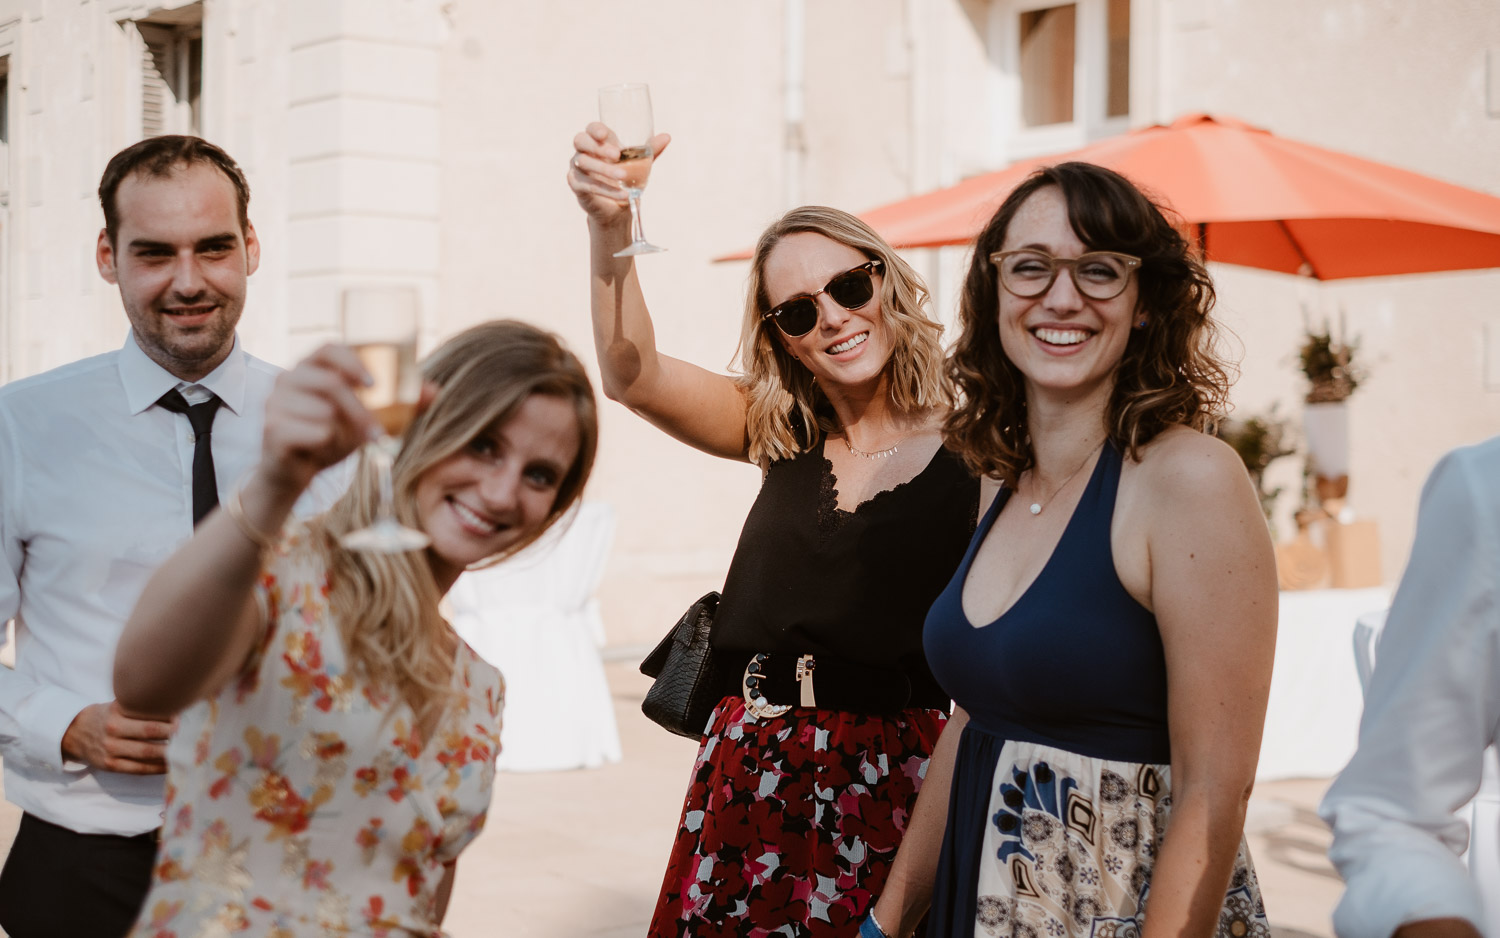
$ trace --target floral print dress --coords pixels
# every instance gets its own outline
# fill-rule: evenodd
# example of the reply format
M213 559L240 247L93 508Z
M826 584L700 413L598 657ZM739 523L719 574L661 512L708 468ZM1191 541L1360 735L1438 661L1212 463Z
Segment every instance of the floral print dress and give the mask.
M261 645L236 682L184 712L168 750L169 769L162 839L152 885L131 938L355 936L440 936L433 901L445 867L478 834L486 819L497 753L504 680L461 642L456 652L454 682L463 693L426 745L414 734L412 710L399 698L352 675L328 603L328 574L303 529L286 541L264 571L256 592L270 623Z
M950 815L980 844L970 863L952 862L948 869L976 874L973 909L954 917L953 909L968 904L953 897L950 883L944 883L938 934L996 938L1138 938L1146 920L1153 865L1170 828L1171 798L1169 765L1092 758L1046 745L997 738L971 723L962 738L959 758L965 760L954 780L965 801L950 804ZM1254 870L1242 838L1214 934L1218 938L1272 938ZM981 820L974 818L972 789L988 789ZM963 847L944 845L950 858Z
M911 708L886 717L798 707L779 717L759 718L747 712L742 697L725 697L713 713L694 768L681 823L648 935L656 938L851 938L884 884L946 718L942 711Z

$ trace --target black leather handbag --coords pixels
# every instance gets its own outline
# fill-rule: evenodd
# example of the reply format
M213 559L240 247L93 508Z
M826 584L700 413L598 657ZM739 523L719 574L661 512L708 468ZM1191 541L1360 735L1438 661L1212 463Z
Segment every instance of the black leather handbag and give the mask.
M690 606L680 619L640 665L640 672L656 679L642 702L642 710L648 718L675 734L695 739L702 738L710 714L721 698L721 683L714 667L714 660L709 641L713 620L720 598L718 591L711 591Z

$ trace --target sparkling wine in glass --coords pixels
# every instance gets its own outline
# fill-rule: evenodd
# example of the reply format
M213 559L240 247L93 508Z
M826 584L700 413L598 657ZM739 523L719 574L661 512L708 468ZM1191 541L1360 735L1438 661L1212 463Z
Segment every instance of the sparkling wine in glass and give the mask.
M365 456L376 469L379 486L376 517L370 526L344 534L340 541L347 549L393 553L420 549L431 543L426 533L403 526L395 517L391 466L400 449L400 437L415 416L421 389L421 376L417 365L416 350L419 321L419 303L416 289L403 286L362 286L345 289L342 302L342 329L344 342L351 347L373 379L370 385L357 391L360 400L378 420L385 434L366 445Z
M651 243L645 237L641 221L639 201L648 179L654 154L650 145L654 132L649 87L643 82L602 87L598 92L600 120L614 132L621 148L619 163L626 171L626 176L621 182L629 201L632 223L632 243L612 256L621 257L660 252L666 250Z

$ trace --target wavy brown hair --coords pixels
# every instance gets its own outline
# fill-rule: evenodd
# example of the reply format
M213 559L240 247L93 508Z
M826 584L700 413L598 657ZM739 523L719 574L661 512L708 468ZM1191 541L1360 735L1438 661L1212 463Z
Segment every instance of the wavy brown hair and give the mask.
M581 442L544 522L509 549L470 568L494 564L535 541L578 501L593 465L598 440L596 398L581 362L552 334L520 321L498 320L475 326L450 338L422 363L423 378L440 388L434 402L409 426L393 468L396 515L404 525L417 526L414 491L425 472L506 423L532 394L552 395L571 403ZM363 458L348 492L310 527L327 564L331 586L329 600L353 669L376 686L394 690L414 709L418 729L426 739L452 701L453 636L438 607L441 596L424 552L382 553L344 550L337 538L374 521L378 494L377 475Z
M891 400L905 412L952 406L953 396L942 370L941 325L927 315L928 291L919 275L869 225L844 211L821 206L803 206L787 212L761 234L753 255L737 360L742 373L738 382L747 395L748 458L762 466L812 448L825 432L841 430L829 401L809 370L786 351L774 324L761 320L771 304L765 285L765 265L773 249L787 236L801 231L819 234L857 250L868 259L882 262L879 293L883 322L892 335L892 354L887 366Z
M1068 162L1036 170L1008 196L977 238L962 293L959 316L962 332L948 359L947 370L961 401L945 421L944 438L975 473L996 477L1014 487L1020 474L1035 463L1028 430L1024 377L1002 348L998 325L1001 284L989 255L1002 249L1009 224L1023 203L1039 190L1055 185L1064 196L1072 229L1089 250L1115 251L1138 257L1138 312L1145 314L1145 328L1133 328L1117 371L1105 418L1110 441L1132 458L1164 429L1178 425L1209 431L1226 410L1231 367L1218 354L1218 327L1210 314L1216 298L1213 283L1199 257L1162 207L1120 174L1091 163Z

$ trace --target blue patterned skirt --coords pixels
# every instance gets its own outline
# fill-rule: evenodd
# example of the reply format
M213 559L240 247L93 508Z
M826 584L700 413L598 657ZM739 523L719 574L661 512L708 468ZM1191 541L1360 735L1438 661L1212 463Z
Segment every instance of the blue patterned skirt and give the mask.
M927 935L954 938L1137 938L1141 931L1154 861L1166 831L1171 807L1170 769L1167 765L1100 759L1037 743L1000 739L971 722L965 727L956 759L947 826ZM1270 938L1270 931L1247 846L1242 839L1215 938Z

